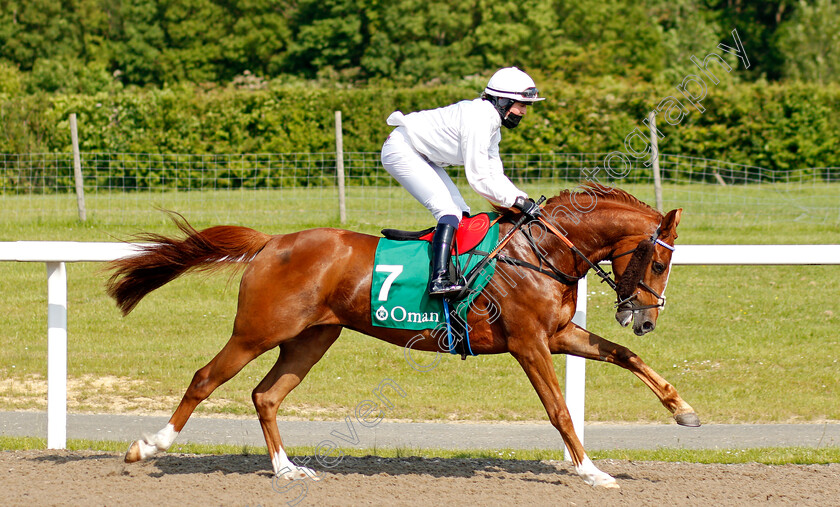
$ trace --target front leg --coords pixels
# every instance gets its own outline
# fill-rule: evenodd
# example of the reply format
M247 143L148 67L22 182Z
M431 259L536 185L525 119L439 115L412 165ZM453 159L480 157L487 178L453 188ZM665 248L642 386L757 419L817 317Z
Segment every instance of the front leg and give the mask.
M585 453L583 446L575 433L570 414L561 392L554 368L550 352L543 341L535 340L518 350L510 351L523 368L545 407L552 424L560 433L571 455L576 471L586 483L592 486L599 486L607 488L619 488L613 477L597 468Z
M549 338L549 347L552 354L562 353L612 363L629 370L642 380L656 395L664 406L673 414L677 423L684 426L695 427L700 426L700 421L693 408L681 398L674 387L645 363L634 353L627 348L605 339L574 324L570 324Z

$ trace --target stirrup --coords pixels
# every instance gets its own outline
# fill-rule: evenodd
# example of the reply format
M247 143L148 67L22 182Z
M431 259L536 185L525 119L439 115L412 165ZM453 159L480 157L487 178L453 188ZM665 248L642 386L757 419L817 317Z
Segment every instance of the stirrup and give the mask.
M430 282L428 288L428 294L434 296L448 296L455 295L461 292L465 288L461 285L456 283L454 284L445 279L435 279Z

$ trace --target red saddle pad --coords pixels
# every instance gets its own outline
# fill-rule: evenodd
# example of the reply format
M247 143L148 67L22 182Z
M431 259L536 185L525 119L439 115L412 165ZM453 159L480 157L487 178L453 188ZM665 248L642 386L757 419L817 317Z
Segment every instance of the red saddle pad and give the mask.
M490 227L490 219L487 213L481 213L471 217L463 218L456 233L455 242L457 246L457 252L463 254L476 247L483 239ZM420 237L419 239L427 241L432 241L434 231ZM455 245L453 245L452 254L456 252Z

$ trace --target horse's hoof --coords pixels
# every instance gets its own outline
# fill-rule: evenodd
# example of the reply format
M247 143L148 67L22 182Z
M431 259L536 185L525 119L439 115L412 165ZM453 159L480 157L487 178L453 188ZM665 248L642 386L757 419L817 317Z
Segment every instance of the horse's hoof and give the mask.
M142 459L139 442L135 440L131 445L126 454L124 459L126 463L133 463L141 460Z
M696 413L692 412L687 413L679 414L674 416L677 424L688 427L697 427L701 426L700 420Z
M608 483L597 486L597 487L601 487L605 489L620 489L620 488L619 484L615 481Z

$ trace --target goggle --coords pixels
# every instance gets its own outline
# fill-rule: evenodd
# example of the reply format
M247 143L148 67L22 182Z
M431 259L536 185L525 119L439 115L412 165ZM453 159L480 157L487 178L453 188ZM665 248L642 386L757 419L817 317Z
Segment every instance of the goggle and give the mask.
M527 99L534 99L538 97L538 89L535 87L530 87L521 92L511 92L502 90L498 90L488 87L489 90L499 93L507 93L519 95Z
M538 89L535 87L530 87L523 91L521 94L524 98L537 98L538 94Z

